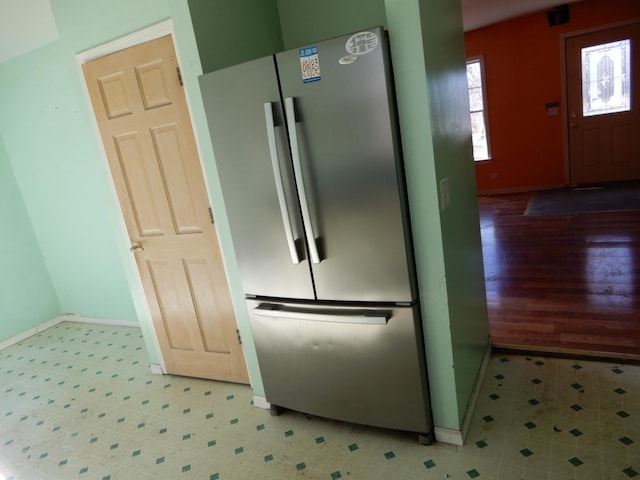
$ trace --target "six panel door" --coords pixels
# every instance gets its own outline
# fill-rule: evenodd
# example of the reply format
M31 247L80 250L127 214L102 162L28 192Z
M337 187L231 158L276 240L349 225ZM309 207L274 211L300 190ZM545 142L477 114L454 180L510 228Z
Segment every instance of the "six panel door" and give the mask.
M248 377L218 243L209 208L207 193L184 94L179 79L178 64L170 35L91 61L82 66L130 239L157 336L168 373L237 382L248 383Z

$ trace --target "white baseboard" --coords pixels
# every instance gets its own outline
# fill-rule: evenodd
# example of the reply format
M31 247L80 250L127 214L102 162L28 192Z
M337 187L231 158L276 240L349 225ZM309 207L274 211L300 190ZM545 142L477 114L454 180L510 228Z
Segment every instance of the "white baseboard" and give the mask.
M152 374L163 375L166 373L163 368L162 365L158 364L150 364L150 370Z
M71 322L95 324L140 328L139 323L132 321L116 320L96 318L84 317L73 314L63 314L50 320L28 329L4 340L0 341L0 350L7 348L41 332L53 327L63 322Z
M460 430L449 429L435 426L434 431L436 441L450 444L458 446L463 446L466 438L479 396L480 392L488 366L488 364L491 354L491 342L489 341L485 351L481 366L478 373L470 398Z
M462 446L464 442L464 436L461 430L457 430L440 427L434 427L434 432L436 441L439 442L458 446Z
M82 316L74 314L64 314L56 318L62 319L60 321L74 322L79 323L85 323L103 325L114 326L118 326L140 328L139 322L134 321L118 320L101 318L87 317Z
M64 321L64 320L59 317L55 317L55 318L17 334L4 340L0 341L0 350L7 348L24 340L39 333L52 327Z
M266 400L266 397L262 396L254 395L253 398L253 405L256 407L264 409L270 409L271 404Z

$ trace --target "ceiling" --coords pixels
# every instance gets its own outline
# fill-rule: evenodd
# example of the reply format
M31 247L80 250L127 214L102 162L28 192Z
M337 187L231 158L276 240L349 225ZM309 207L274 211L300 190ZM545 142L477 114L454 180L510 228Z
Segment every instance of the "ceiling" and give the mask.
M58 33L49 0L0 0L0 63L43 46L59 38ZM465 31L472 30L514 17L556 6L559 2L566 3L574 2L580 0L461 0L463 11L463 22Z
M529 13L546 9L563 4L576 2L581 0L461 0L463 15L464 30L469 31Z
M0 63L28 52L34 50L55 40L59 37L49 0L0 0Z

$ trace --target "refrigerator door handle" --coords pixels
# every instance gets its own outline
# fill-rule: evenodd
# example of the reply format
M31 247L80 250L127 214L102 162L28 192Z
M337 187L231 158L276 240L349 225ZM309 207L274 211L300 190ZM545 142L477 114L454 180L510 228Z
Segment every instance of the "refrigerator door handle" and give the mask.
M391 311L384 310L382 311L364 311L344 312L344 311L333 313L325 311L303 311L296 309L292 310L288 310L284 307L275 308L275 305L261 305L253 309L253 313L257 316L279 318L286 318L300 320L305 320L326 322L375 325L386 325L391 316Z
M316 264L320 264L320 257L313 228L308 201L303 178L296 124L295 106L293 97L285 97L285 113L286 113L293 165L296 179L296 185L299 197L303 220L311 261Z
M291 258L292 264L299 264L300 260L296 246L292 225L285 194L276 141L273 107L271 102L265 102L264 105L266 127L269 149L272 165L280 211L285 231L285 235Z

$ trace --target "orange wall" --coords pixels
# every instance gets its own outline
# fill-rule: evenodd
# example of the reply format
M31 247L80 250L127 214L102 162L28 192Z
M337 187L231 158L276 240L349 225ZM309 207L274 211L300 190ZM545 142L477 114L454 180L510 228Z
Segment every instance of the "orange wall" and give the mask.
M636 18L640 19L640 0L585 0L570 4L570 23L550 28L545 11L529 15L465 33L466 56L484 55L485 79L492 160L476 164L477 184L480 193L549 187L566 184L563 123L565 119L565 110L562 101L562 82L561 35ZM545 103L560 101L559 116L549 118Z

